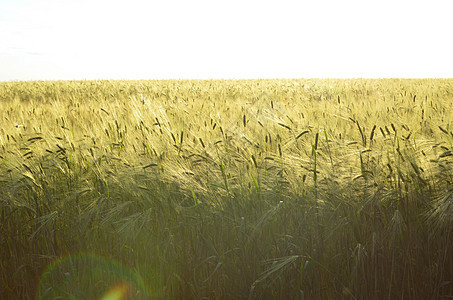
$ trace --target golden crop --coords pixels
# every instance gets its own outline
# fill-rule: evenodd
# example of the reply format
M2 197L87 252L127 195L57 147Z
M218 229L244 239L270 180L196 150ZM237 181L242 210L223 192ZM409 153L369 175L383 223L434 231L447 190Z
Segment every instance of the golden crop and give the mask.
M0 82L0 208L2 223L0 292L10 298L25 298L36 293L42 299L75 294L80 288L92 299L114 291L135 298L256 298L283 299L304 297L322 299L342 297L356 299L406 298L427 299L453 295L451 233L453 222L452 190L453 186L453 80L349 79L276 80L219 80ZM99 275L82 279L81 266L60 262L62 257L86 252L115 260L113 273L106 279ZM104 270L109 263L96 261L91 256L80 260ZM65 280L68 268L80 275L69 284ZM58 267L47 268L53 261Z

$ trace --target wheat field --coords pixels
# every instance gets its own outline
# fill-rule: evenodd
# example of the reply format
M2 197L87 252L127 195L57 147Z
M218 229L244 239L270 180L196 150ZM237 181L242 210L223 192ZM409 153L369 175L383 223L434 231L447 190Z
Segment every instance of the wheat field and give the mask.
M453 296L453 79L271 79L263 80L68 81L0 82L0 294L2 299L447 299Z

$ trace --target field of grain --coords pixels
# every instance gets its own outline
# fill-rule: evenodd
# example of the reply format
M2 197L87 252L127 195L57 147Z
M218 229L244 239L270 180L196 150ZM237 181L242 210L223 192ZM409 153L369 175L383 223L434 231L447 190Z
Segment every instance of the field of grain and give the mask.
M453 296L453 80L365 79L337 80L217 80L0 82L0 294L2 299L188 299L447 299Z

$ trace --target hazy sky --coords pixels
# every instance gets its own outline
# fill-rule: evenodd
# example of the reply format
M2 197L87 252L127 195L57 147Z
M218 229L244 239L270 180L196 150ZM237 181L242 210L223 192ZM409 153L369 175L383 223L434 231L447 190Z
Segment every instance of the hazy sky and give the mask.
M280 1L230 0L226 1L176 0L147 1L135 0L0 0L0 80L97 79L212 78L385 77L453 77L453 2L449 0L408 1L404 0L344 0Z

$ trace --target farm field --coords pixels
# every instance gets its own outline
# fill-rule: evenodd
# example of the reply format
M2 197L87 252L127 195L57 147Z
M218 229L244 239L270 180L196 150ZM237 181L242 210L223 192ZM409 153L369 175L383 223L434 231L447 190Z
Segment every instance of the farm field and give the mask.
M0 299L194 299L446 299L453 298L453 79L276 79L272 80L207 80L0 82Z

